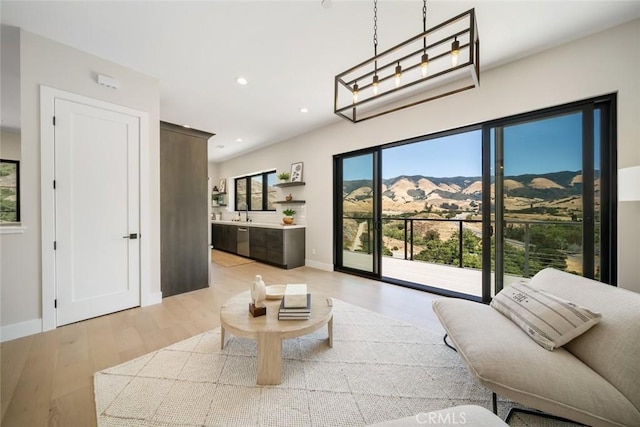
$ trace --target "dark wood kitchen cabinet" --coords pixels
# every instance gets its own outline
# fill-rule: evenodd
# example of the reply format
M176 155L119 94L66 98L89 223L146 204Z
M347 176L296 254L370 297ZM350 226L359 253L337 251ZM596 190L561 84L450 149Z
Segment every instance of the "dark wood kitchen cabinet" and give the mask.
M212 244L215 249L221 250L235 254L237 253L237 227L232 225L218 224L211 224L211 231L212 235L211 238Z
M211 227L211 240L214 248L235 254L237 254L237 246L236 235L238 227L249 228L249 258L287 269L305 266L305 228L270 228L241 223L237 225L217 224L213 223Z
M281 267L289 269L305 265L305 228L289 229L280 229L251 227L250 232L250 240L251 244L250 248L251 258Z
M265 228L251 227L250 230L249 241L250 239L250 257L257 260L263 261L267 260L267 247L268 233L269 229Z

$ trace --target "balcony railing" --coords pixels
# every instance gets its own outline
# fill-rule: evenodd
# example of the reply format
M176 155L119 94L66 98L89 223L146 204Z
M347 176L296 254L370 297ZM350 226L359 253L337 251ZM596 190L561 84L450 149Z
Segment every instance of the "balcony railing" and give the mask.
M381 223L383 235L383 244L386 248L383 255L389 256L389 246L393 249L391 257L412 261L419 260L462 268L481 268L482 250L482 219L442 218L419 218L385 217ZM581 273L582 264L581 260L582 252L581 244L582 222L576 221L535 221L533 220L505 220L504 230L505 242L504 249L505 273L516 275L527 278L543 268L551 266L564 270ZM358 231L349 244L344 244L344 249L372 254L373 230L373 218L359 217L344 217L344 220L352 220L358 224ZM492 247L492 265L495 257L495 251ZM493 247L495 237L491 237Z

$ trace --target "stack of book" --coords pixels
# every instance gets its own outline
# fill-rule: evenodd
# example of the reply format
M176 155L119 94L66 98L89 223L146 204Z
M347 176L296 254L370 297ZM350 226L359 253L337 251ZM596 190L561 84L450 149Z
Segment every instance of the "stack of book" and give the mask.
M279 310L278 315L278 320L307 320L310 318L311 308L311 294L306 292L306 285L287 285Z

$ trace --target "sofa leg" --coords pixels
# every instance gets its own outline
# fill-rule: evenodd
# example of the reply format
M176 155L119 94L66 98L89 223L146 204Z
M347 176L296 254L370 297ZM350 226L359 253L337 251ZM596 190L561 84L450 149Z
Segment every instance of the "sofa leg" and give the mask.
M492 393L492 405L493 413L496 415L498 415L497 408L497 397L496 393ZM508 421L507 422L508 424Z
M540 417L555 420L569 423L574 424L579 426L583 426L583 424L561 417L546 413L541 411L525 409L523 408L512 407L509 411L505 419L505 423L509 424L510 420L515 413L521 413ZM495 392L494 397L495 399Z
M444 337L443 338L444 344L451 349L457 352L457 349L450 345L447 341L448 334L445 333Z

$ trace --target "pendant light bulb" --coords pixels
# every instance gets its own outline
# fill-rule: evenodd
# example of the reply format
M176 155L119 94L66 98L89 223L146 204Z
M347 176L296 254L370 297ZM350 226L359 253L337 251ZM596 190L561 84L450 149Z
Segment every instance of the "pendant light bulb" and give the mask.
M422 55L421 62L421 70L422 76L423 78L427 77L428 67L429 60L428 56L429 55L425 53Z
M399 61L397 65L395 68L395 86L397 89L400 85L401 81L402 69L399 63Z
M452 66L455 66L454 67L458 65L458 61L459 49L460 44L456 37L452 43L451 48L451 58Z
M353 89L352 94L353 92L353 102L354 104L357 103L358 99L358 90L359 88L357 83L355 83Z
M379 91L378 85L379 83L379 79L377 75L378 74L374 74L372 84L373 93L374 95L378 95Z

